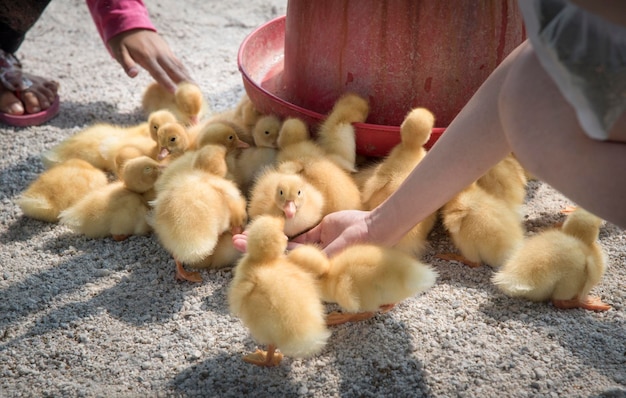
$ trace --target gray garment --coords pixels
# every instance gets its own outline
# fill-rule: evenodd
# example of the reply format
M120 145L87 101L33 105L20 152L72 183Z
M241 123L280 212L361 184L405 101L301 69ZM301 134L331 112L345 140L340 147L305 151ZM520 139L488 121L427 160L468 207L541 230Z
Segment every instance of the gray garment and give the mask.
M575 108L580 124L590 137L599 140L613 140L626 142L626 130L609 137L609 130L626 109L626 27L614 24L565 0L520 0L519 5L525 21L528 38L543 67L555 82L565 98Z

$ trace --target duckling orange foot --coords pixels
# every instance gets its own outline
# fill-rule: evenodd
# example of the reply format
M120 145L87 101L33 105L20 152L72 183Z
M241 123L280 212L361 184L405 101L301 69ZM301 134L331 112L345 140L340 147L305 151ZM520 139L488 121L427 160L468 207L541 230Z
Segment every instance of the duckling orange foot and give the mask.
M586 298L582 299L577 298L569 300L552 300L553 305L557 308L564 309L580 308L593 311L606 311L612 308L611 306L603 302L602 302L600 298L591 296L587 296Z
M131 236L129 235L117 235L116 234L112 235L112 237L114 240L118 242L123 241L129 238Z
M436 257L447 261L456 261L466 265L472 268L476 268L481 266L481 263L472 262L463 256L458 254L452 253L440 253L442 254L437 254Z
M341 313L335 311L327 315L326 320L327 326L331 326L338 325L350 322L356 322L372 318L376 314L373 312L347 313Z
M258 349L253 353L247 355L242 358L245 362L259 366L270 367L278 366L281 362L283 358L283 354L275 352L275 347L270 345L267 352L262 350Z
M180 261L175 261L176 267L176 279L186 281L198 283L198 282L202 282L202 278L199 272L189 272L185 270L183 265Z

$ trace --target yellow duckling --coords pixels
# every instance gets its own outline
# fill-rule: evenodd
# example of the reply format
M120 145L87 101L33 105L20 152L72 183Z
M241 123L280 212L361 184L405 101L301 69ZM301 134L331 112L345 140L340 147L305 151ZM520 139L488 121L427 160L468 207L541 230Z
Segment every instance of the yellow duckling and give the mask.
M208 107L201 90L196 84L186 81L178 84L176 91L173 95L157 83L153 83L148 86L144 92L142 99L142 108L146 114L165 109L173 113L179 122L185 125L196 125L207 113Z
M149 210L148 201L152 194L151 190L160 172L160 165L153 159L144 156L127 161L123 167L122 174L123 180L114 182L89 193L76 203L60 213L59 218L60 223L69 227L75 231L91 238L102 238L110 235L116 240L122 240L131 235L145 235L151 231L146 218Z
M488 193L474 182L442 207L441 214L443 223L450 235L455 246L460 250L462 257L452 254L439 254L440 258L459 261L472 267L479 267L483 262L492 267L500 267L517 247L522 243L525 233L517 209L512 208L508 203Z
M600 282L606 268L606 256L597 240L602 219L579 207L568 216L560 229L546 230L526 239L522 245L515 251L493 277L492 281L503 292L512 297L520 297L535 301L551 301L556 308L580 308L597 311L609 310L609 306L596 297L588 296L591 289Z
M526 197L527 176L524 170L512 153L511 153L477 180L477 184L486 191L494 196L503 200L509 204L512 208L517 209L521 217L521 209Z
M151 203L154 208L150 221L162 245L173 255L176 266L176 278L199 283L202 279L198 272L187 272L182 265L200 263L213 253L219 238L226 231L237 233L242 231L247 221L245 198L234 183L224 178L227 171L225 160L226 147L218 145L206 145L195 152L191 167L169 179L163 185L159 182L156 186L156 199Z
M317 277L320 285L322 299L327 302L337 303L348 314L332 313L327 318L327 324L333 325L370 318L379 310L386 312L399 302L427 290L433 286L438 275L433 269L400 250L369 244L358 244L348 247L330 259L317 247L310 245L302 245L289 252L288 258Z
M283 219L267 216L263 216L252 221L248 230L248 244L247 251L234 269L234 277L228 289L228 302L231 313L241 319L257 342L268 346L268 352L259 350L244 357L244 361L261 366L277 366L284 355L301 358L313 355L321 351L330 335L325 323L324 310L314 276L292 263L284 253L287 247L287 238L283 232ZM282 353L275 352L278 348Z
M348 93L341 96L335 103L332 109L319 128L316 140L319 145L323 148L331 159L343 169L348 172L356 172L356 150L355 131L352 124L358 122L365 122L369 113L369 105L366 100L355 94Z
M401 140L379 164L375 166L369 177L364 181L362 191L362 201L366 209L372 210L394 193L419 162L425 157L427 152L424 146L429 140L435 121L434 115L427 108L415 108L407 114L400 128ZM419 258L424 252L428 235L434 226L438 215L433 213L409 231L395 247L403 250Z
M57 222L60 212L70 207L90 192L107 185L108 181L105 173L82 159L69 159L48 169L38 176L19 197L16 202L26 216L48 222Z
M300 175L292 173L281 172L273 168L267 168L256 182L251 192L248 208L249 218L254 219L262 215L269 215L284 218L284 233L291 238L318 224L323 215L324 203L323 195Z

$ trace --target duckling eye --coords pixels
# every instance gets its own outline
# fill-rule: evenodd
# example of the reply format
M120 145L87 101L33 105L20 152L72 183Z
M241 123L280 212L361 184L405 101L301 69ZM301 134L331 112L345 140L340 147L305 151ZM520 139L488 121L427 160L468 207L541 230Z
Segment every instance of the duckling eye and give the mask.
M283 195L283 190L280 190L279 193L282 197Z
M231 134L228 138L228 140L233 140L234 138Z
M168 140L171 142L175 142L176 141L176 137L172 137Z
M301 196L301 191L300 189L297 193L298 196Z
M267 135L268 135L271 133L268 131L263 132Z

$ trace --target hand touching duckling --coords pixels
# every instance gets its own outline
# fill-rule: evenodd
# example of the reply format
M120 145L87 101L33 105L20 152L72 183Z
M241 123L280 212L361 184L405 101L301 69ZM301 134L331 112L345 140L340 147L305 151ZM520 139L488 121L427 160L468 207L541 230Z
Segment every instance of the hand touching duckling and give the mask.
M157 83L153 83L148 86L144 92L142 99L142 108L146 114L165 109L173 113L178 121L185 125L196 125L207 113L208 106L200 89L196 84L186 81L179 83L173 95Z

